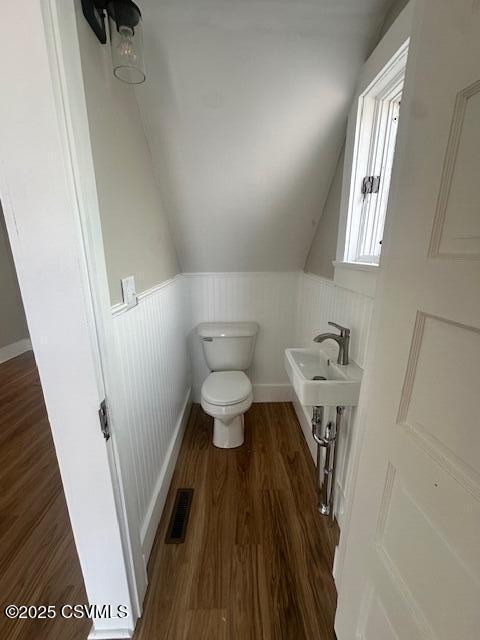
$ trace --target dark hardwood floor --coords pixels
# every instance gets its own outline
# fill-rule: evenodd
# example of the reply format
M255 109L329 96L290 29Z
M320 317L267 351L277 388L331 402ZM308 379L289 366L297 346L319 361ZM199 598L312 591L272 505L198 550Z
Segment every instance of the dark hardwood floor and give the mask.
M329 527L316 510L314 467L291 404L255 404L246 415L246 443L236 450L218 450L211 443L212 420L196 404L192 411L149 565L150 583L142 619L138 623L134 640L301 639L334 640L333 622L336 596L331 570L338 529ZM11 621L3 614L6 604L85 604L86 597L73 539L48 420L33 355L29 352L0 366L0 639L5 640L85 640L91 624L85 620L61 620ZM170 545L163 543L175 494L178 487L195 488L187 536L184 544Z
M316 508L314 467L291 404L254 404L246 415L246 441L243 447L232 450L219 450L212 446L212 421L198 405L194 406L185 435L166 505L149 564L150 583L142 619L138 623L134 640L296 639L329 640L334 639L333 621L336 604L336 593L331 573L334 548L338 532L322 519ZM164 540L174 496L178 487L194 487L194 494L186 541L179 545L166 545Z
M63 620L59 617L45 620L9 620L3 612L7 604L49 605L78 604L86 603L86 595L69 519L51 433L34 358L31 351L0 365L0 639L5 640L86 640L91 624L85 620Z

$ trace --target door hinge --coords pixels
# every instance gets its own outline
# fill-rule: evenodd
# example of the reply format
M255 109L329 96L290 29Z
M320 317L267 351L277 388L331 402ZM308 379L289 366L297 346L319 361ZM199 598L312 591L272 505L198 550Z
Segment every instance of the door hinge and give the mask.
M381 176L367 176L363 178L361 191L363 195L371 194L375 194L379 192Z
M105 400L103 400L100 405L99 411L98 411L101 429L104 438L108 441L111 435L110 430L110 425L109 425L107 409Z

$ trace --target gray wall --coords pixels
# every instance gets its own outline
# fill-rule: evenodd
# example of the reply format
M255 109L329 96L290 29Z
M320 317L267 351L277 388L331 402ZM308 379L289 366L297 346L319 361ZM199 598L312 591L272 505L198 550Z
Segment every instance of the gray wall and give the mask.
M141 0L145 26L145 55L148 78L137 94L158 177L163 187L181 265L184 271L263 271L303 269L313 233L322 211L345 135L345 122L360 69L383 24L391 0L250 1L221 0Z
M137 294L173 276L179 271L175 249L153 171L150 153L140 116L134 88L113 78L110 47L100 44L83 17L80 0L76 0L77 22L92 148L111 300L112 304L121 301L121 278L134 274Z
M334 270L332 263L336 256L337 239L340 207L342 188L344 153L343 149L337 164L334 178L331 185L322 215L318 224L306 263L304 270L333 280Z
M16 273L9 242L3 214L0 203L0 296L1 300L0 325L0 348L7 346L21 340L29 337L27 325L19 288Z
M408 3L409 0L395 0L389 10L387 14L383 25L380 34L380 39L388 30L401 12Z

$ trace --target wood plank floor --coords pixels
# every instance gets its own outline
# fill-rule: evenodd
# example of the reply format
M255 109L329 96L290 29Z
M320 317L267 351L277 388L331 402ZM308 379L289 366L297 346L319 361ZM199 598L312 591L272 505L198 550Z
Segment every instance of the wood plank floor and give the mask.
M91 623L84 620L10 620L3 614L7 604L55 605L87 603L81 572L73 538L50 428L34 358L31 351L0 365L0 639L8 640L86 640Z
M329 526L317 512L313 464L291 404L254 404L246 415L246 441L243 447L233 450L218 450L212 446L212 419L206 416L197 404L193 407L149 565L150 583L142 619L138 623L134 640L301 639L330 640L334 639L333 621L336 604L336 593L331 573L334 551L338 530ZM182 545L166 545L164 540L174 496L178 487L194 487L194 496L186 540Z

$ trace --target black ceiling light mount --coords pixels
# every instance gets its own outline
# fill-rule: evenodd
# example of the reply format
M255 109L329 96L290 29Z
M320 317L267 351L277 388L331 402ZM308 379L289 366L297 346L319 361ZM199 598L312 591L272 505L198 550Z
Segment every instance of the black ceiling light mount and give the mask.
M106 45L107 39L106 19L108 15L110 41L114 75L121 80L130 84L139 84L145 81L145 72L144 67L142 17L140 9L132 0L82 0L82 6L83 14L100 42Z

